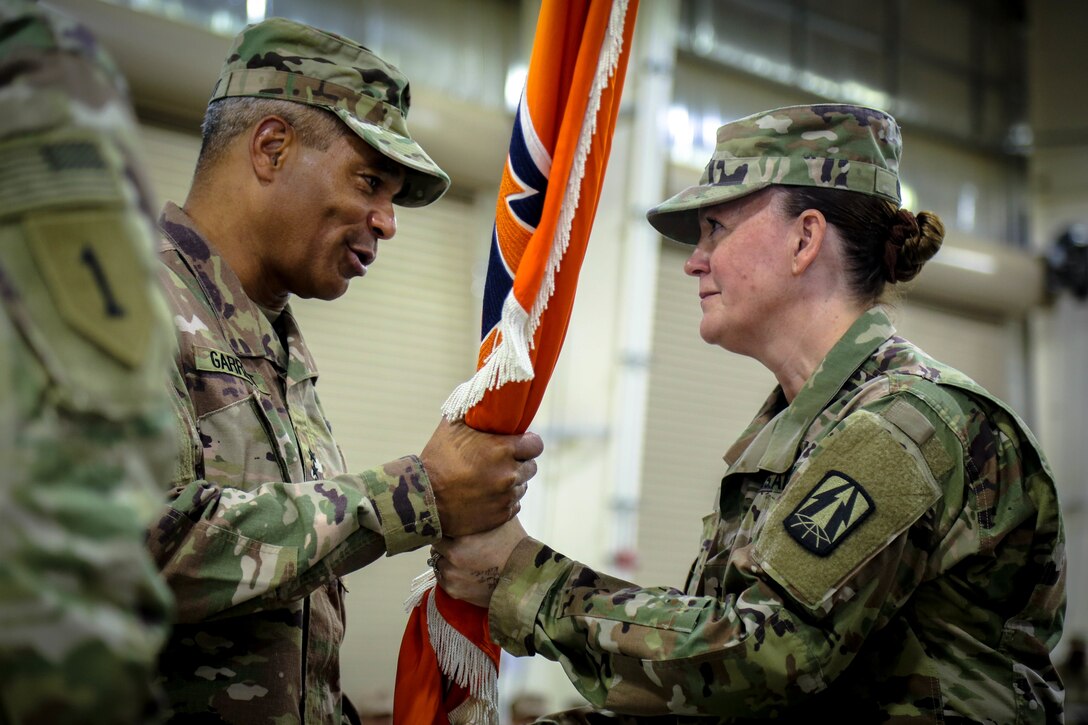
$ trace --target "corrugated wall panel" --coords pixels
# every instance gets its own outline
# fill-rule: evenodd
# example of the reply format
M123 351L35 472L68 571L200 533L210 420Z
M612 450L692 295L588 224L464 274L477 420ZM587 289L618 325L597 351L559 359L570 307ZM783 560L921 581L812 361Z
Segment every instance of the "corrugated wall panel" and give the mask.
M475 358L479 305L471 293L472 256L485 236L464 231L474 229L472 205L446 198L430 209L399 211L397 237L381 244L377 260L364 278L353 282L347 294L335 301L295 300L292 304L318 365L320 395L350 469L367 467L421 451L440 418L440 406L455 386L471 374ZM401 638L407 618L402 605L413 577L425 570L426 549L378 561L348 577L348 634L342 652L344 692L355 699L363 698L372 687L391 687Z
M711 512L718 485L725 468L721 455L745 428L776 383L772 375L757 362L704 343L699 334L700 309L696 281L683 273L683 263L690 249L665 242L660 263L643 468L643 487L639 510L639 584L681 586L699 545L702 517Z

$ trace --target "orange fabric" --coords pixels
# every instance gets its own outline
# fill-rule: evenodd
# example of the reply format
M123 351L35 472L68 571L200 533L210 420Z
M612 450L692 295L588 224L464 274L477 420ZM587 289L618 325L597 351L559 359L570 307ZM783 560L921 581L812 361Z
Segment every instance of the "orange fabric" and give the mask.
M394 723L422 725L449 725L443 700L444 690L441 673L434 650L430 645L426 617L426 598L413 612L403 636L397 666L394 700Z
M532 311L543 284L572 171L614 0L543 0L525 90L525 104L537 137L551 158L543 209L536 230L529 232L510 209L510 195L526 191L506 165L496 206L496 228L507 267L515 269L512 292L525 311ZM526 382L508 382L488 391L481 402L469 410L464 420L475 429L503 433L524 433L536 413L565 338L576 290L579 269L585 254L603 183L623 86L638 0L628 0L622 50L612 77L601 93L596 129L583 171L579 200L570 231L570 241L554 279L556 285L535 334L531 354L535 378ZM412 611L400 650L394 706L395 725L448 724L447 714L467 699L468 693L450 682L440 671L427 634L427 598ZM430 591L443 618L488 654L498 671L500 650L489 637L487 610L453 599L438 588ZM496 330L489 331L481 344L479 360L481 367L497 341Z
M436 605L450 624L478 646L493 661L497 673L502 649L490 638L485 610L455 599L437 587L424 595L424 599L413 612L403 637L397 667L394 706L394 723L409 725L448 725L447 713L453 710L469 697L468 691L443 677L434 650L430 645L426 615L428 599L434 595Z
M611 10L611 2L561 0L542 4L536 35L548 42L534 43L526 89L528 109L539 138L553 152L549 187L541 220L526 244L514 281L514 293L524 309L531 310L543 280L568 177L574 158L600 50ZM488 392L483 401L468 412L464 419L471 427L492 432L525 432L534 417L561 350L575 296L579 268L584 257L604 178L620 101L638 0L632 0L628 7L622 54L613 79L602 93L593 145L584 169L581 195L560 273L554 278L556 287L538 329L533 350L534 379L526 382L511 382ZM500 193L496 209L497 226L512 228L506 197ZM501 188L521 189L506 168ZM493 333L482 347L478 364L482 364L493 343ZM579 33L569 32L569 28L583 28ZM550 68L553 72L533 72Z

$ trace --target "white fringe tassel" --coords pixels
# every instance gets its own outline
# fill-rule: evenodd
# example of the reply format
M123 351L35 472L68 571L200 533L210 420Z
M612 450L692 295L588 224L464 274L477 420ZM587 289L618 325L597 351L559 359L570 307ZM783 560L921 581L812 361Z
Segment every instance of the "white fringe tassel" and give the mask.
M451 725L496 725L499 721L497 715L497 708L493 708L487 703L474 697L470 697L448 714Z
M590 93L571 172L569 176L545 276L530 313L526 313L511 291L504 303L500 324L500 339L485 363L470 379L456 388L441 409L448 420L459 420L482 399L485 392L507 383L532 380L534 373L529 355L537 329L555 288L555 276L569 244L572 221L578 207L585 166L592 140L596 131L602 91L614 73L622 51L623 30L628 0L617 0L612 7L606 37L600 53L597 70Z
M482 367L467 381L457 386L444 404L442 410L448 420L459 420L483 398L485 392L496 388L508 382L532 380L534 374L530 353L531 340L536 328L529 330L529 316L511 291L505 300L499 326L499 337L495 346Z
M571 225L579 204L582 182L591 142L596 130L602 92L613 75L622 52L624 23L628 4L627 0L618 0L613 3L604 43L601 49L596 73L589 97L576 151L572 170L567 182L567 187L544 280L533 307L531 315L529 340L532 340L541 318L554 291L555 276L559 269L562 258L569 246Z
M427 621L430 639L442 672L460 686L466 688L472 697L449 714L451 725L498 725L498 702L497 671L491 659L480 649L446 621L439 611L433 596L428 599Z
M427 571L414 578L411 584L409 597L405 600L404 605L405 612L409 613L420 604L425 593L435 587L437 583L434 569L428 568Z
M486 654L447 622L438 610L432 593L427 604L428 635L442 673L469 691L470 697L448 715L451 725L499 725L497 672L493 663ZM410 595L405 602L405 611L409 612L420 605L425 594L437 585L434 570L429 569L412 580Z

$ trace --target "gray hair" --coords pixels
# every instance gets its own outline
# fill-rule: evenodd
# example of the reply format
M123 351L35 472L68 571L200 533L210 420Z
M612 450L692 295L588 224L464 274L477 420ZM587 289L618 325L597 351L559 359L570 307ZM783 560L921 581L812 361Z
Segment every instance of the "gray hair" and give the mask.
M299 140L304 146L322 151L327 150L334 141L348 131L344 123L328 110L291 101L250 97L227 97L208 104L201 128L202 132L202 143L196 169L196 177L210 169L223 158L230 143L265 117L272 115L279 116L294 128Z

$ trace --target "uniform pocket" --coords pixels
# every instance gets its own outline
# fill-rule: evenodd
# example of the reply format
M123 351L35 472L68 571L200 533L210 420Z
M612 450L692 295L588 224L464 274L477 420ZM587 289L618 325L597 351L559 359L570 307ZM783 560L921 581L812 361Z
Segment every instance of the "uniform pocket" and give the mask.
M250 394L199 418L197 424L203 449L204 477L222 486L246 490L264 482L286 480L278 453L269 437L262 415L257 407L261 404L256 395Z

